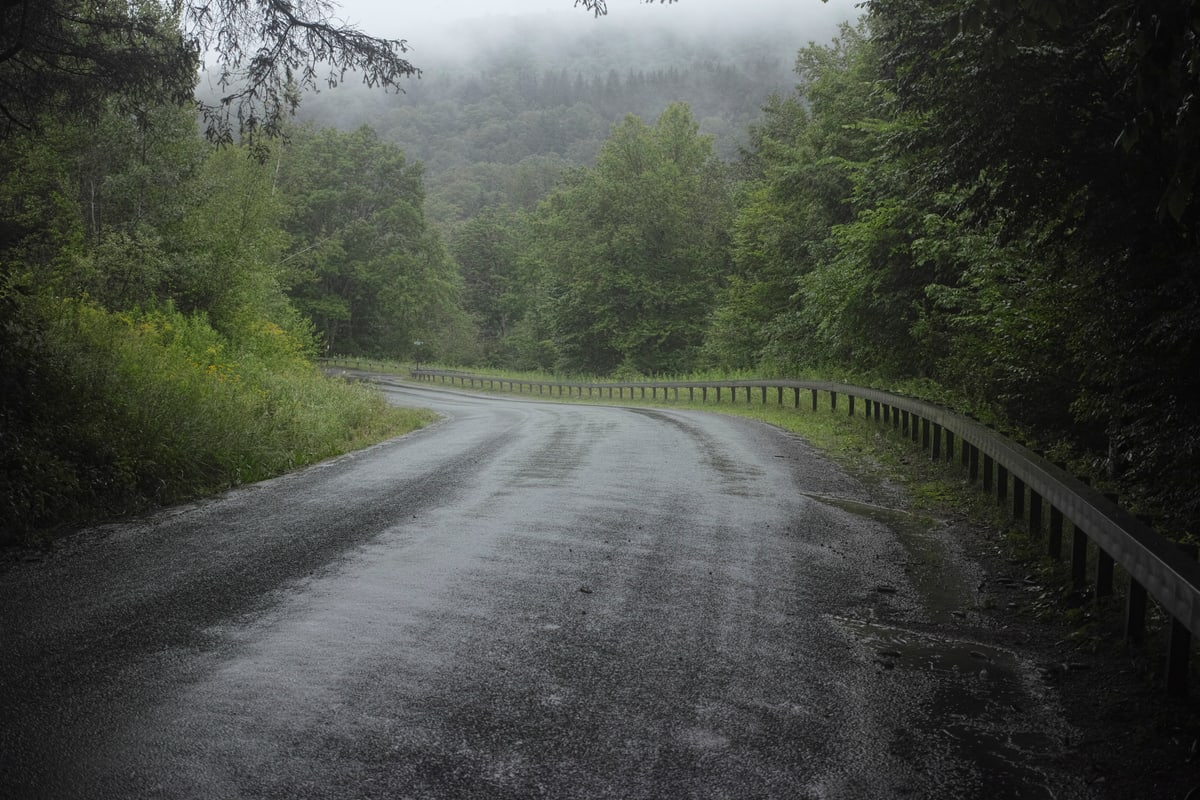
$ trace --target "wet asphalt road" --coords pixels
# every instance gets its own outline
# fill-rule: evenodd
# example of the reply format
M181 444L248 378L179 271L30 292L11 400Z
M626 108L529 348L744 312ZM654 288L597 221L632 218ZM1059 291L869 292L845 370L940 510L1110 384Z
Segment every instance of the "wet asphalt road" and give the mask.
M996 696L946 692L945 680L893 667L916 650L910 635L876 626L894 606L911 619L921 603L901 568L906 552L887 524L843 509L879 499L788 434L744 420L694 412L558 405L415 388L393 388L394 402L436 408L445 419L423 431L310 469L147 519L86 531L47 555L0 565L0 797L27 798L829 798L1064 796L1044 767L1006 764L1022 747L1012 742L983 758L955 734L954 721L999 704L1029 709L1041 702L1016 665ZM1022 724L1034 750L1056 735L1053 714L1034 720L1026 709Z

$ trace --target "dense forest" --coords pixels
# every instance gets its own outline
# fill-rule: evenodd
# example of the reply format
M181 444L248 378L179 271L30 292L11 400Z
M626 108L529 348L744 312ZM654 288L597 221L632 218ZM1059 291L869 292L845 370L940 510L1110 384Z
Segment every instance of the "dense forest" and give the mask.
M366 125L425 165L429 219L447 226L475 217L483 210L503 205L532 211L549 192L569 165L591 165L612 128L631 114L651 123L672 103L686 102L704 134L711 136L717 156L730 163L748 141L748 131L770 94L791 90L796 48L815 35L827 40L835 29L810 31L790 26L722 35L715 31L704 35L625 25L618 34L598 29L571 37L536 28L530 21L456 43L417 80L406 84L402 93L382 95L353 84L303 97L297 118L318 126L349 130Z
M464 318L455 298L456 271L424 218L420 167L368 132L320 134L297 129L287 142L272 138L267 118L282 119L270 75L225 108L195 103L196 47L158 3L40 2L4 3L0 43L0 409L0 543L24 540L56 527L135 511L270 476L413 428L429 416L390 409L376 393L327 380L314 366L314 357L331 342L351 341L356 348L386 348L408 319L443 336Z
M147 439L169 436L186 409L152 398L182 374L202 393L236 381L252 363L265 376L324 352L614 377L710 370L829 376L907 387L994 419L1092 473L1178 538L1195 535L1200 467L1198 208L1200 133L1200 7L1182 0L1147 6L1102 0L903 2L869 0L862 20L812 44L776 35L703 42L655 34L643 57L635 36L616 47L570 43L556 50L545 33L527 32L523 47L474 48L470 59L443 62L391 95L339 88L302 96L298 118L265 115L219 148L189 100L118 87L84 112L46 106L34 127L9 129L0 169L0 301L4 308L1 432L6 475L43 475L49 485L99 493L109 480L151 496L165 461L104 450L106 408L128 406ZM55 495L11 478L4 513L11 519L39 519Z

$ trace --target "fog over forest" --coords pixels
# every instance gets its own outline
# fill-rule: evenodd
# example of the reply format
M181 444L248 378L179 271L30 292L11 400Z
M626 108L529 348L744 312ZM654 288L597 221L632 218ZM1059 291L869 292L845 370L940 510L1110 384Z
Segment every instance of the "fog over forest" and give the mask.
M612 127L631 113L650 123L672 102L686 102L722 160L735 161L770 94L787 93L795 83L793 67L797 52L811 42L827 43L856 11L848 2L760 3L734 7L695 0L667 5L615 4L600 18L566 0L552 6L537 1L484 10L463 4L440 7L439 15L403 20L378 4L351 1L342 8L343 18L375 34L405 37L412 49L410 58L423 75L407 82L403 94L366 89L352 75L336 87L305 96L297 120L346 131L367 125L425 167L431 220L445 224L469 218L486 206L505 205L530 209L548 192L568 165L590 165Z
M480 39L504 38L514 24L521 30L539 29L558 39L590 32L618 38L634 30L660 29L716 43L731 34L770 30L800 33L797 49L809 38L824 39L835 30L838 23L861 15L854 0L755 0L733 3L723 0L680 0L668 3L615 0L608 1L608 14L599 18L572 0L513 0L500 4L466 0L400 7L387 0L348 0L339 3L338 17L374 35L405 39L413 49L414 61L424 68L443 61L460 62L480 44ZM539 37L529 44L544 44Z

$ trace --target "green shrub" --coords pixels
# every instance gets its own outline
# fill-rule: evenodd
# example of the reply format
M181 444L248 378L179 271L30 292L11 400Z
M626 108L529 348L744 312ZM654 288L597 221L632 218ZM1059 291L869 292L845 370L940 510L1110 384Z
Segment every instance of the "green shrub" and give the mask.
M8 293L3 296L9 321L5 325L0 378L6 391L0 407L0 527L10 539L27 539L37 531L133 512L272 476L420 426L429 417L388 407L379 393L325 378L307 358L309 347L302 337L264 319L241 325L236 345L215 331L202 314L185 315L168 306L146 311L112 313L84 300Z

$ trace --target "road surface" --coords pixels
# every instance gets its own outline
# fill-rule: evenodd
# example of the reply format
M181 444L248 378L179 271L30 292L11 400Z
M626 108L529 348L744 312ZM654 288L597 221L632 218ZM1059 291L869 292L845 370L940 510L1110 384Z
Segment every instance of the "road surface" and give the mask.
M945 575L922 587L910 568L928 548L880 498L791 435L750 421L698 412L554 404L415 387L388 389L394 403L435 408L444 418L426 430L289 475L138 521L87 530L47 554L10 556L0 569L0 796L19 798L1024 798L1085 796L1058 764L1056 743L1068 736L1030 666L1015 654L974 641L948 641L933 628L968 578L949 559Z

